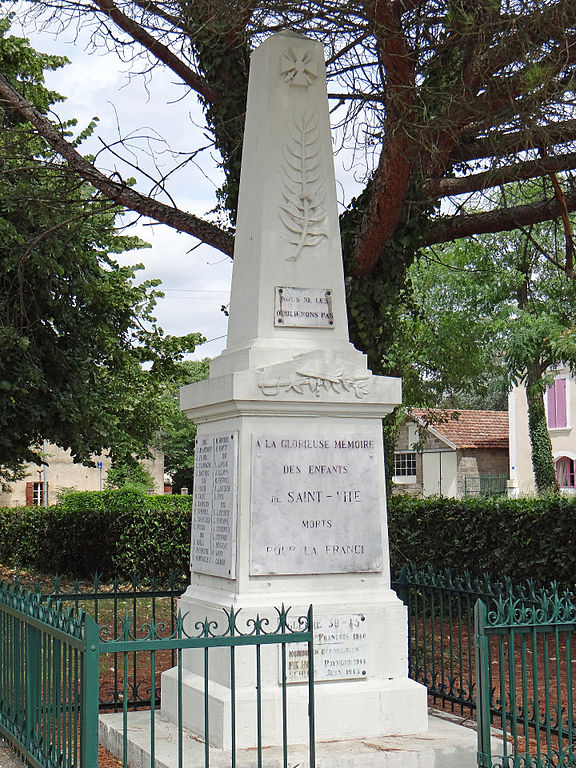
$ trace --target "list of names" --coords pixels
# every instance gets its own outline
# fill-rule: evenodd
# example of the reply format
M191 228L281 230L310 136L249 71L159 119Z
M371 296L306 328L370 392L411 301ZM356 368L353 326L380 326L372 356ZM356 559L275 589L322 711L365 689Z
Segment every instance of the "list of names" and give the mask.
M237 510L237 455L238 433L221 433L201 437L196 440L194 467L194 490L191 555L191 569L196 572L232 579L236 578L236 532Z

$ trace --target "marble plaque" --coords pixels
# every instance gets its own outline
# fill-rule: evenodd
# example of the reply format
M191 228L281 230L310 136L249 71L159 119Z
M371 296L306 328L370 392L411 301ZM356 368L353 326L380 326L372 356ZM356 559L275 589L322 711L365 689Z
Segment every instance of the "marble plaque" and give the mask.
M380 509L384 487L377 481L381 474L377 462L382 460L382 452L371 435L350 434L339 437L323 436L321 429L315 434L284 436L267 434L254 436L252 448L251 535L250 573L254 575L283 574L309 574L355 572L378 572L382 570L382 555Z
M338 614L334 615L314 616L314 681L354 679L367 677L367 622L364 614ZM308 682L308 648L306 643L286 644L287 683ZM293 625L289 623L292 629L297 632L299 628L295 621Z
M195 447L191 560L191 569L196 572L232 579L236 579L236 544L238 432L209 435L197 438Z
M334 328L334 320L332 308L332 290L326 289L283 287L276 287L275 294L274 323L275 327L307 327Z

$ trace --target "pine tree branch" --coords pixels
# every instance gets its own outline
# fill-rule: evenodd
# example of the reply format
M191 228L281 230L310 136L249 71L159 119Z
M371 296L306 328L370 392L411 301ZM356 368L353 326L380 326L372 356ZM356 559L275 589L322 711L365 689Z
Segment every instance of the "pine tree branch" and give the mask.
M100 10L108 16L112 21L135 41L141 45L182 79L188 85L210 103L214 103L218 98L216 93L203 78L198 75L167 47L154 37L135 21L126 15L110 0L93 0Z
M547 174L576 169L576 153L568 153L560 155L543 157L530 161L526 161L479 173L455 178L444 178L430 184L427 190L433 199L474 192L505 184L533 178Z
M430 223L424 239L424 245L430 245L442 243L477 234L496 233L502 231L509 231L522 227L555 219L561 215L562 211L556 199L549 201L545 201L480 213L440 218ZM567 213L576 211L576 191L563 195Z
M546 148L550 149L557 144L564 143L571 139L576 140L576 118L555 123L553 122L545 126L536 126L528 130L516 131L505 134L495 134L468 144L462 143L455 147L451 156L452 163L465 162L492 157L501 157L533 149Z
M83 157L54 127L47 118L17 92L4 75L0 73L0 103L4 102L17 111L35 127L53 149L65 159L69 167L111 200L118 204L161 223L165 223L177 230L187 233L232 257L233 247L233 236L213 224L142 194L131 188L122 181L117 182L109 178Z
M382 250L398 223L416 155L413 138L404 130L400 129L396 133L389 131L386 149L382 151L374 177L371 197L362 221L353 256L355 275L369 275L381 255ZM382 68L386 73L386 124L395 124L399 119L405 119L409 124L414 111L415 85L415 69L411 54L410 45L403 31L401 21L401 8L388 0L372 0L365 4L367 16L371 19L378 43L378 52Z

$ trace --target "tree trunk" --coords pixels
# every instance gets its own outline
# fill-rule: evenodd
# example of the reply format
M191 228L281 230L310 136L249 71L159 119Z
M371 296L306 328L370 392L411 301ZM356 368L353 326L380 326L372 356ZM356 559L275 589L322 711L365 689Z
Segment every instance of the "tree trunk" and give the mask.
M526 381L526 394L528 409L529 432L532 452L532 462L537 491L541 493L558 490L555 468L552 453L552 447L547 425L543 397L542 374L541 366L537 363L533 363L528 366Z

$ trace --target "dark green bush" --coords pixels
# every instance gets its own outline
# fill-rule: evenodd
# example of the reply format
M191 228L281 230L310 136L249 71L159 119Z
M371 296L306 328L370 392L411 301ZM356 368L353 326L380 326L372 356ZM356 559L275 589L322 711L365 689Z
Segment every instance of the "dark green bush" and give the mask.
M84 578L94 575L129 577L134 573L144 577L161 577L172 571L185 575L188 571L192 497L170 496L149 496L137 489L127 488L100 492L69 493L57 506L47 507L0 508L0 563ZM457 499L439 498L419 499L401 495L390 500L388 514L392 572L397 573L404 562L412 561L420 567L451 568L454 573L470 572L477 575L487 572L496 577L510 576L515 583L531 577L539 583L557 582L566 585L575 583L576 543L576 498L560 496L510 500L502 497Z
M554 581L566 585L576 582L576 498L553 495L547 497L511 499L503 497L484 497L457 499L437 498L419 499L407 496L393 497L389 504L388 514L392 572L397 573L404 562L411 561L420 567L451 568L454 573L462 573L467 570L476 575L487 572L496 577L510 576L516 583L531 577L539 583Z
M170 496L150 496L139 490L126 488L101 492L68 493L60 504L46 508L40 507L0 508L0 562L5 565L30 568L49 573L58 573L80 578L86 578L98 573L105 577L117 576L128 577L135 573L148 577L161 577L171 572L188 574L192 497Z

